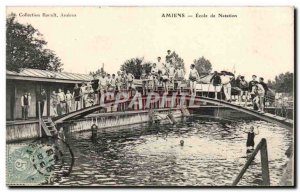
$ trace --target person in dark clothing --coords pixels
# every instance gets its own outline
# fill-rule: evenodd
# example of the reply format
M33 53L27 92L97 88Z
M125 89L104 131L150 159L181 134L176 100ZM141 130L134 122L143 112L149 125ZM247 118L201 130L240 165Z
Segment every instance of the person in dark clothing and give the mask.
M266 94L268 90L269 90L267 84L264 82L264 78L260 77L259 80L259 85L260 83L263 87L265 91L265 95Z
M254 128L252 125L250 128L250 131L246 132L245 131L243 132L247 133L247 142L246 140L247 153L251 152L251 150L253 150L255 145L254 138L256 137L254 136L259 134L259 130L257 128L257 132L254 132Z
M171 50L167 50L167 54L165 58L167 64L168 63L170 62L172 57Z
M92 88L94 92L95 104L98 104L99 96L99 80L96 75L92 76L95 78L91 81Z
M97 79L96 75L94 75L94 79L92 81L91 79L91 84L94 91L95 93L98 89L99 83L99 79Z
M21 98L22 114L22 118L25 120L29 119L28 118L28 113L31 102L31 100L30 96L28 92L25 92L25 93Z
M241 90L240 96L239 99L239 103L241 106L241 102L243 99L244 94L245 96L245 100L244 105L246 108L247 104L248 96L249 86L247 81L246 81L244 76L241 76L240 79L239 83L239 87Z
M256 75L252 75L252 79L249 83L249 91L252 92L252 90L253 86L254 86L259 82L256 80L257 76Z
M252 75L252 79L249 83L249 90L251 97L251 99L252 103L255 97L255 94L253 94L254 89L255 85L259 82L256 80L257 76L256 75ZM253 108L254 110L258 110L258 105L257 107L254 103Z
M40 107L41 113L40 111L41 116L43 116L44 108L45 104L47 100L47 95L44 89L42 89L42 90L38 97L38 101L40 102Z
M211 79L210 82L213 84L215 93L215 99L217 99L217 86L220 86L221 84L221 80L220 76L217 71L214 71L214 74Z
M73 90L73 97L75 101L75 110L79 110L81 107L80 103L81 103L80 89L78 85L79 84L75 84L75 86Z
M265 96L262 102L263 102L263 106L265 106L266 99L267 93L268 89L269 90L267 85L264 81L264 79L265 78L261 77L259 79L259 85L260 83L263 87L265 91L265 95L264 93Z

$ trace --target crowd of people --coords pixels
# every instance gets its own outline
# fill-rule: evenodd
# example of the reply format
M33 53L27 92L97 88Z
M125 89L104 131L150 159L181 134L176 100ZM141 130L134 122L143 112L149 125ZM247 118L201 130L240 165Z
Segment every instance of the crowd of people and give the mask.
M118 71L117 74L113 74L103 73L99 75L93 75L93 80L89 82L82 82L80 86L76 83L73 90L67 90L66 94L62 89L58 89L59 92L53 91L51 95L51 104L53 116L61 115L72 111L91 106L100 102L101 95L108 92L128 91L137 89L134 83L135 76L127 71ZM168 92L170 87L174 90L178 90L181 91L182 87L181 83L184 79L184 70L182 65L176 63L174 57L169 49L165 58L165 62L162 62L161 57L157 57L157 61L151 65L151 71L147 71L143 70L140 79L142 83L142 90L143 94L147 94L149 90L157 91L158 87L162 87L164 91ZM191 69L190 80L191 78L195 94L195 85L196 81L199 77L199 75L193 64Z
M217 86L222 86L225 96L226 101L231 102L231 93L232 89L234 89L239 92L238 97L238 101L241 106L242 101L244 101L244 107L248 106L248 102L247 104L249 97L252 102L254 111L255 110L259 110L258 111L264 112L265 105L267 93L269 91L271 91L265 82L263 77L260 77L258 81L256 75L252 75L252 80L248 82L246 81L244 76L238 75L235 79L235 76L233 75L228 74L228 72L224 71L220 74L216 71L215 70L213 77L211 78L211 82L215 88L215 99L217 99Z
M65 91L60 89L51 93L50 98L51 116L55 116L62 115L69 112L94 105L99 103L102 98L101 95L108 92L112 92L136 90L136 83L133 82L136 78L133 74L127 71L117 71L117 74L112 74L103 73L98 75L94 75L92 80L89 82L83 82L79 85L75 84L74 88ZM140 76L140 80L142 83L142 94L146 94L150 91L158 91L158 87L161 87L163 91L168 92L170 89L177 90L180 95L183 87L183 82L190 82L189 83L190 95L196 95L196 85L201 78L194 64L190 64L190 70L188 78L188 81L186 81L185 76L184 66L177 62L173 54L168 49L164 62L160 56L152 63L150 71L143 70ZM251 81L247 82L244 76L240 76L235 77L232 73L224 71L219 72L215 71L210 81L214 88L215 92L215 99L218 99L217 96L220 91L220 86L223 90L226 101L231 102L232 90L234 89L238 91L238 101L240 105L244 101L244 106L248 105L248 100L252 101L255 110L264 111L265 101L265 97L269 89L261 76L257 82L257 76L253 75ZM27 93L22 96L22 103L23 115L25 119L28 117L28 105L30 105L30 93ZM41 93L37 98L40 102L41 113L42 115L47 98L45 90L42 89Z

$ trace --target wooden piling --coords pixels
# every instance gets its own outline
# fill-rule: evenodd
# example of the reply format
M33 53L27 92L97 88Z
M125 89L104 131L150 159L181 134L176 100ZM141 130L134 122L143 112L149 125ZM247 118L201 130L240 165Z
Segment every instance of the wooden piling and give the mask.
M265 138L264 138L261 140L262 144L260 151L261 157L262 175L263 183L261 183L265 186L270 186L270 182L269 169L268 156L267 147L267 143Z
M248 168L252 161L253 161L259 150L261 151L261 157L262 173L263 185L266 186L270 186L269 170L268 163L267 144L266 140L264 137L257 146L249 158L240 172L232 184L234 186L236 186L241 179L244 174Z

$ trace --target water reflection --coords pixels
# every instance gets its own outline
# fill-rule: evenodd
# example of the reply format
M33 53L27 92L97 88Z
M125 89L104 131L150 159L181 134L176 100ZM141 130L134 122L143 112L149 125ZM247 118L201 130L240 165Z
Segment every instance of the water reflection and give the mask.
M287 129L281 128L273 124L261 121L243 122L231 122L209 121L197 118L192 120L175 125L150 125L146 124L138 125L122 128L113 128L98 130L97 135L92 137L92 132L70 133L66 134L66 142L70 144L75 157L75 163L72 171L70 175L64 178L56 184L63 185L135 185L159 186L168 185L182 185L187 186L192 185L209 186L230 185L241 169L246 160L246 135L243 131L244 128L252 125L259 127L260 133L255 139L256 145L262 137L267 139L270 168L271 185L278 185L287 159L285 153L292 141L292 135ZM258 155L238 185L259 185L261 182L261 171L260 158ZM184 146L180 145L180 140L184 140Z

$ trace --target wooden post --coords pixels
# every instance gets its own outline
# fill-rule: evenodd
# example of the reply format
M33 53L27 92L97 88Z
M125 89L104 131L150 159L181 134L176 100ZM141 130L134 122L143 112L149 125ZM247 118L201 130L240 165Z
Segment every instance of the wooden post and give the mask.
M261 157L262 175L263 183L264 186L270 186L270 178L269 173L268 156L267 147L267 143L265 138L264 138L261 140L262 144L260 151Z
M241 171L232 184L234 186L236 186L248 168L251 163L254 159L260 149L261 157L262 173L263 185L266 186L270 186L269 168L268 163L267 145L266 140L264 137L257 146L245 164Z
M41 114L40 101L38 101L38 110L39 124L39 133L41 138L42 136L42 128L41 123L42 119L41 118Z
M234 181L232 185L235 186L236 186L246 171L253 160L258 152L262 144L262 142L260 142L255 149L247 161L242 169L239 174Z
M51 94L49 85L46 85L46 93L47 97L46 106L46 113L49 118L50 115L50 100Z

